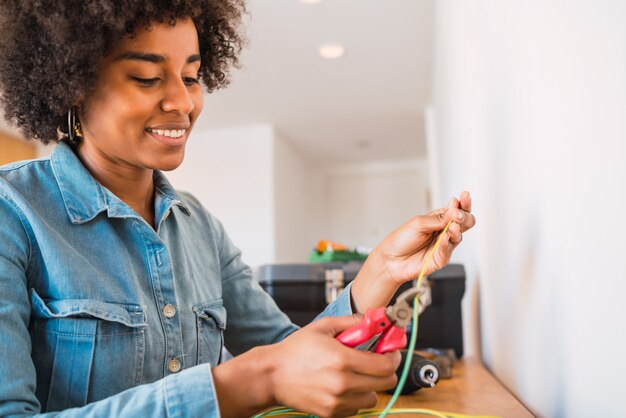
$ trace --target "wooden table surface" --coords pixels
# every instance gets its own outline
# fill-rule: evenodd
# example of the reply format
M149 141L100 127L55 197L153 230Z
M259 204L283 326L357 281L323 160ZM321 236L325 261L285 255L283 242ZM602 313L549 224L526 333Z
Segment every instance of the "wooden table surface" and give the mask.
M392 408L425 408L439 411L473 415L488 415L509 418L534 417L531 413L505 388L484 367L478 360L470 359L457 360L452 370L453 376L449 379L441 379L434 388L418 390L412 394L400 396ZM376 408L382 409L386 407L392 395L384 394L379 394L379 401ZM397 415L393 415L393 417L411 416L415 417L417 415Z

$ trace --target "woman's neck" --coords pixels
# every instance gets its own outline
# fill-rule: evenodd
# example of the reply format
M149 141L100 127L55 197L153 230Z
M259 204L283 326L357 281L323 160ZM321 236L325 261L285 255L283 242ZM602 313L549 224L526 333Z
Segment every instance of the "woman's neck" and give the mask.
M77 154L82 163L96 180L133 209L149 224L154 227L154 194L153 169L134 167L122 161L113 160L99 151L90 149L88 145L82 143L77 150Z

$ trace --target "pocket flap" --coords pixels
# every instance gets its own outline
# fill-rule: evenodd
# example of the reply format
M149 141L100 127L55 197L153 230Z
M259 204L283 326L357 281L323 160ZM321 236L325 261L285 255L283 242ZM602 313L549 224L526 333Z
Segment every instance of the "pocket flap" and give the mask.
M90 317L110 321L117 322L133 328L147 327L145 313L143 309L140 305L130 304L117 304L104 302L93 299L69 299L44 301L37 293L34 289L31 289L30 296L33 316L42 318Z
M226 329L226 316L227 316L225 307L223 305L223 299L219 299L212 302L205 304L197 305L193 306L193 311L198 317L206 319L213 318L218 327L223 330Z

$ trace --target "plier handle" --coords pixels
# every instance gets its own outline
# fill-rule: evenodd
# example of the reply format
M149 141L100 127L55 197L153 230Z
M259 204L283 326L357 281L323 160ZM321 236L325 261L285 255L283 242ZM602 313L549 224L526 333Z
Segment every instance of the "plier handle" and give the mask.
M412 318L413 310L413 301L420 291L418 288L411 288L400 294L396 300L395 304L386 308L382 307L369 309L362 320L356 325L340 333L336 338L345 345L351 347L357 347L371 340L371 345L364 349L378 353L384 353L403 348L407 345L406 327Z

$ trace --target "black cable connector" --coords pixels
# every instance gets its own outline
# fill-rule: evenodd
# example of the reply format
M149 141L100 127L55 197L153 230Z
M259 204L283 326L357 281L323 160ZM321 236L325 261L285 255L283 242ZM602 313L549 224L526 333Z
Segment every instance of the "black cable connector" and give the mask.
M401 394L404 395L412 393L422 388L433 388L439 380L440 376L440 372L438 364L431 360L427 359L416 353L413 353L412 359L408 376ZM400 380L407 354L407 350L401 350L402 359L399 367L395 372ZM388 393L394 393L395 389L389 390Z

